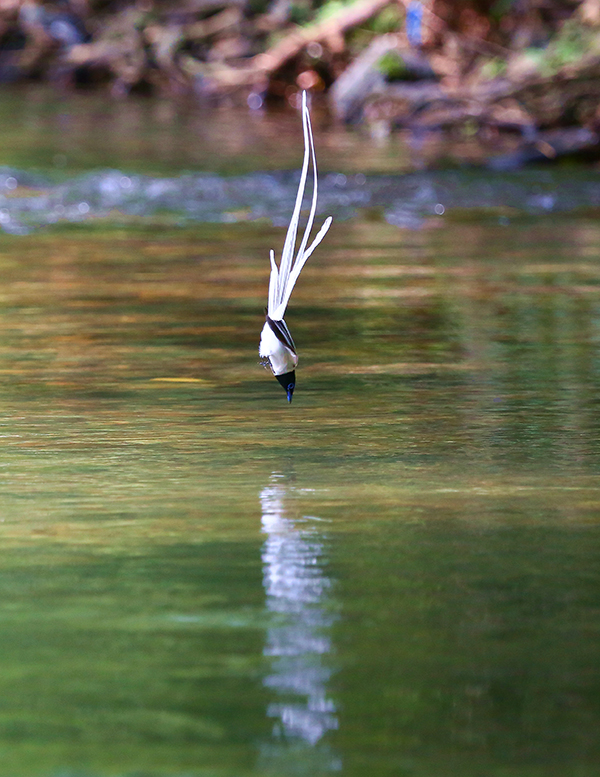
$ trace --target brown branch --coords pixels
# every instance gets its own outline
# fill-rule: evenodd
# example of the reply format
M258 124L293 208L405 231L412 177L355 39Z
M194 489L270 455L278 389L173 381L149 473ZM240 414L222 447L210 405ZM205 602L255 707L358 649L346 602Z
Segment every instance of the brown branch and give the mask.
M232 6L206 19L198 21L185 28L183 37L189 41L194 41L201 40L216 35L240 24L242 20L242 14L241 10L238 6L232 5Z
M296 56L311 42L321 42L341 35L347 31L365 22L394 0L359 0L350 6L344 8L326 20L306 27L296 29L289 33L269 50L254 57L252 61L252 70L267 74L272 74L282 67L288 61Z

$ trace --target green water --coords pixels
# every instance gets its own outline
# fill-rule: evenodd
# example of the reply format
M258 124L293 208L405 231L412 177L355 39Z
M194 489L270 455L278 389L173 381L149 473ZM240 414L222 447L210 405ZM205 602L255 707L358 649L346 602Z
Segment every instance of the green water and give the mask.
M9 777L107 776L244 777L311 775L450 777L589 777L600 773L600 485L598 480L600 444L600 226L586 214L500 220L492 213L432 219L419 231L397 229L370 215L335 225L301 276L286 317L301 356L293 405L274 379L259 366L257 348L268 284L268 248L281 246L284 230L257 223L174 228L155 219L122 225L96 221L0 240L0 774Z
M261 170L297 169L301 165L302 141L296 112L274 106L271 110L251 112L236 105L212 106L197 102L141 99L116 100L96 91L58 94L43 87L30 86L26 91L20 86L13 88L3 87L0 97L1 164L53 173L59 177L69 173L79 173L97 168L120 168L129 172L158 173L170 176L180 171L212 171L228 174L252 173ZM365 128L348 129L331 121L324 110L324 100L316 98L312 113L321 169L348 173L405 172L432 159L455 158L472 161L482 158L482 150L467 138L450 144L441 136L421 139L409 146L399 137L373 138Z

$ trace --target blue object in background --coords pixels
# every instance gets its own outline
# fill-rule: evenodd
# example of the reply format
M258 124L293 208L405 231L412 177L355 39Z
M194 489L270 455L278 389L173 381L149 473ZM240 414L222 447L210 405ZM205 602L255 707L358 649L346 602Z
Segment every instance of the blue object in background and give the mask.
M422 28L423 10L422 3L417 0L412 1L407 8L406 21L406 32L408 40L411 46L416 47L420 46L422 43Z

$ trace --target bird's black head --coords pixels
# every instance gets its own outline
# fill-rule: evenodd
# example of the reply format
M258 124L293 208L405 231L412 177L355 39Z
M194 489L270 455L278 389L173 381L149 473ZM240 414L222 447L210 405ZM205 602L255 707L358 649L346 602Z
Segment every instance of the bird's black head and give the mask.
M292 402L292 397L295 387L295 371L293 371L280 375L275 376L278 381L282 387L286 390L288 402Z

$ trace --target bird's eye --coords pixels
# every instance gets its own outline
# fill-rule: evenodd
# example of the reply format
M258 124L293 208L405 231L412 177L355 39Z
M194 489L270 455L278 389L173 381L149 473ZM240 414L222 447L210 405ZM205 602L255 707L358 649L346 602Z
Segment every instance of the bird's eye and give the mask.
M287 387L287 390L291 391L292 390L295 388L295 384L294 383L290 383Z

